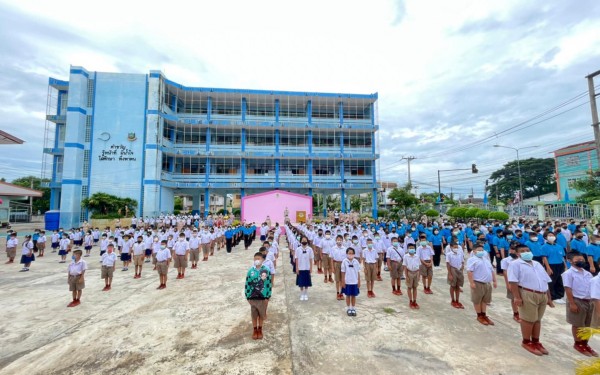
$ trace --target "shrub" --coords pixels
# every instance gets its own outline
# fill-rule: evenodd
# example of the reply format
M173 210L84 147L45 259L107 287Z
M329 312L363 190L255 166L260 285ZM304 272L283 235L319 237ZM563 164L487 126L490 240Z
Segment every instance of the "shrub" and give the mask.
M429 209L425 211L425 215L430 218L439 217L439 212L434 209Z
M501 221L504 221L509 219L509 215L507 213L503 212L491 212L488 217L488 218Z
M454 217L454 212L456 209L456 207L451 207L453 208L448 209L446 213L446 215L450 217Z
M478 209L476 214L476 218L481 219L488 219L489 215L490 215L490 211L482 209Z
M116 213L107 214L93 213L91 216L92 219L119 219L123 218L123 215L120 215Z
M467 218L474 218L478 217L476 216L479 209L475 207L471 208L470 208L466 211L465 216Z
M453 217L458 218L463 218L467 217L465 215L468 209L467 207L457 207L453 212Z
M240 216L241 214L241 209L237 208L233 208L232 210L232 214L235 216Z
M389 216L389 214L388 210L383 209L379 209L381 210L378 210L378 217L385 217Z

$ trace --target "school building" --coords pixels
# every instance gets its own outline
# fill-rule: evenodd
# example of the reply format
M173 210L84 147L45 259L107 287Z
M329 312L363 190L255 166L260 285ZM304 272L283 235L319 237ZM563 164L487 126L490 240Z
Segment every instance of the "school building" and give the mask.
M51 209L60 211L60 225L66 227L75 226L89 218L86 210L81 208L81 200L97 192L135 199L138 203L137 216L150 216L173 211L175 196L191 196L194 210L208 214L211 194L227 198L227 193L242 196L278 189L303 194L337 194L341 196L343 210L349 207L349 195L372 192L373 215L377 215L377 194L376 167L379 156L377 152L377 94L350 94L188 87L170 80L160 71L151 71L146 74L126 74L88 71L82 67L71 66L68 80L49 78L43 166L43 177L51 179Z
M555 160L558 200L564 200L567 193L569 200L575 200L581 193L574 188L575 181L585 178L589 178L589 172L598 170L598 166L596 146L594 141L590 141L568 146L554 151L554 156Z

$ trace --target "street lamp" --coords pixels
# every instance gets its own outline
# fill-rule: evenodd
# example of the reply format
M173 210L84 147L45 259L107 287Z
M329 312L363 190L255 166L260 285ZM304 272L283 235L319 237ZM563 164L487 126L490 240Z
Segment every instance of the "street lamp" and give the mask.
M505 148L514 150L516 151L518 168L519 190L520 194L519 201L520 213L522 216L522 208L523 194L522 179L520 167L519 149L520 150L530 148L535 148L539 147L539 145L529 146L525 147L517 148L495 144L493 147Z

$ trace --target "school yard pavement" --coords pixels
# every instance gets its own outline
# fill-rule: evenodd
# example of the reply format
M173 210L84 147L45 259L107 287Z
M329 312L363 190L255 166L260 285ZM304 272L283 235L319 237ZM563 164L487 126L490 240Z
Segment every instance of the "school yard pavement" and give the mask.
M134 271L123 272L117 267L111 292L101 292L104 284L100 277L99 250L94 248L92 257L85 258L89 265L81 306L66 308L70 300L66 278L66 266L58 263L57 255L50 253L34 262L29 272L18 272L20 265L0 265L0 317L4 323L0 328L0 374L255 374L524 374L572 374L577 361L585 358L573 350L569 327L564 320L564 304L548 310L543 322L542 341L550 352L549 356L535 357L520 347L519 326L512 319L509 302L505 297L504 281L500 281L488 314L497 325L486 328L477 323L466 292L462 300L467 309L461 311L450 307L444 270L434 271L433 295L419 294L420 310L409 310L406 296L392 296L388 275L375 285L376 299L367 299L364 286L357 302L357 317L347 317L344 302L335 300L335 285L323 283L322 275L314 274L308 301L300 301L285 245L278 261L278 273L262 340L253 341L249 307L243 296L245 274L259 245L257 240L247 252L239 245L230 256L222 250L196 270L187 269L185 280L175 280L176 271L170 269L167 290L157 290L158 277L149 264L145 264L141 279L133 279ZM597 339L592 339L591 345L599 350ZM0 247L4 250L4 235Z

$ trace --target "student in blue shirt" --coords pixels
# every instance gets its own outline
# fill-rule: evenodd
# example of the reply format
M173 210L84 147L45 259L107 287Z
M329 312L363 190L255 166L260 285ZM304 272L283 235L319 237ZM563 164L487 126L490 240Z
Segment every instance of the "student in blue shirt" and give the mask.
M541 248L545 263L543 264L545 267L547 272L551 278L549 289L552 299L555 303L562 304L566 303L562 299L565 293L562 281L562 274L566 269L565 257L566 253L564 247L556 243L556 235L552 232L546 232L546 243Z
M562 229L559 225L554 232L554 233L556 236L556 243L561 246L565 249L565 252L567 249L567 241L565 236L561 233Z
M432 244L434 252L433 260L434 266L437 269L440 265L442 249L443 249L443 237L438 228L434 228L429 238L429 242Z
M231 253L233 243L234 231L231 227L229 227L225 230L224 235L224 236L226 240L226 249L227 253Z
M590 245L588 245L584 254L587 260L585 269L589 267L589 271L594 275L597 275L599 271L598 263L600 258L600 235L593 235Z
M583 240L583 233L579 231L575 232L570 244L571 251L577 251L584 254L586 253L586 249L587 245L586 244Z
M505 237L505 232L501 229L497 229L495 238L493 236L492 249L493 255L495 259L496 263L496 270L498 276L503 274L501 267L501 260L507 256L509 248L509 244ZM492 263L493 263L493 259L490 259Z
M529 235L529 240L525 242L525 246L527 246L533 254L533 260L534 260L542 264L545 264L544 258L543 254L541 250L541 245L538 241L538 236L536 232L530 232Z

